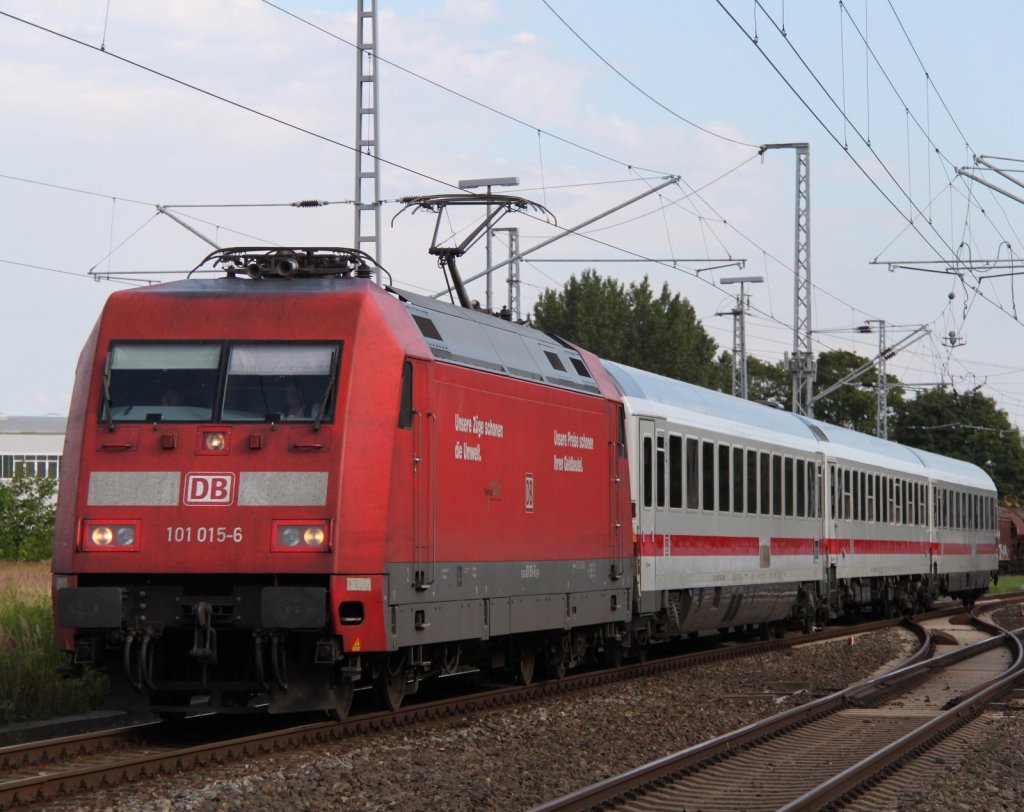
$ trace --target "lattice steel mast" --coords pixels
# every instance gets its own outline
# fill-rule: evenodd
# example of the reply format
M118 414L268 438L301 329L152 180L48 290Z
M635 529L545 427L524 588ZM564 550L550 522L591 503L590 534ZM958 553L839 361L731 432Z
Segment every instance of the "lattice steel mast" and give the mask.
M794 149L796 153L796 206L795 229L794 290L793 347L790 363L793 378L792 391L792 412L813 417L813 391L816 369L812 347L811 328L810 200L809 157L809 143L783 143L760 146L760 155L770 149Z
M355 225L355 247L371 255L379 265L381 261L381 221L379 151L377 32L377 0L357 0L357 83L356 108L355 203L354 211ZM380 283L380 270L377 269L377 282Z

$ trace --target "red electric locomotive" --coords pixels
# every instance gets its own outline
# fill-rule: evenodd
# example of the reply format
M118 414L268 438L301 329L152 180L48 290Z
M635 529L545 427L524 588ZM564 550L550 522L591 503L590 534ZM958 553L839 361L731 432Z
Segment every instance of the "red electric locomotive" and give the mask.
M614 654L629 620L633 573L623 412L617 391L596 358L529 328L372 284L364 255L347 249L229 249L206 258L227 274L113 293L79 360L63 461L53 565L58 638L77 664L96 663L110 672L118 696L169 716L201 710L280 712L321 708L344 716L357 684L372 684L384 706L396 707L422 677L466 667L505 667L526 683L538 661L557 674L590 652Z

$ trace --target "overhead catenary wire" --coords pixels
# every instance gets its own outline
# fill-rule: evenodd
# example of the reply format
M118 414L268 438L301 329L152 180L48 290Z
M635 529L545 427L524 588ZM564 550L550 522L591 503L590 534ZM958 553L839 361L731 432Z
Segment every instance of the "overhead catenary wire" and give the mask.
M665 170L643 167L636 163L619 159L535 125L463 93L379 55L375 56L376 61L391 67L478 107L529 129L565 144L624 167L640 169L659 175L672 174ZM353 48L359 48L353 42L269 0L261 0L265 5L269 6L301 23Z
M547 0L540 0L543 4L563 25L578 40L597 58L631 87L654 104L677 119L706 134L736 145L757 149L759 145L746 142L717 133L700 125L672 109L643 89L616 67L600 53L569 24L564 17L553 8Z
M35 29L104 55L193 91L264 119L355 153L357 148L349 144L232 99L108 50L104 50L83 40L31 21L6 11L0 10L0 15ZM381 163L449 188L458 189L457 185L380 156L376 156Z
M705 218L704 220L701 220L700 224L702 229L707 225L709 225L711 221ZM815 285L816 289L828 295L832 295L829 291L822 289L819 285ZM656 210L661 212L663 218L666 210L662 207L660 207ZM715 238L721 242L718 236L713 229L709 232L715 235ZM726 223L730 228L734 228L731 223ZM290 205L288 204L266 204L269 205ZM779 264L785 267L785 263L779 262ZM754 246L758 244L755 242L751 241ZM722 223L726 222L723 217ZM548 188L545 183L544 188ZM699 218L701 215L695 215ZM222 204L225 205L231 205L229 204ZM252 205L258 205L257 203ZM639 256L643 256L641 253ZM838 298L837 296L832 298ZM773 256L773 260L775 259Z

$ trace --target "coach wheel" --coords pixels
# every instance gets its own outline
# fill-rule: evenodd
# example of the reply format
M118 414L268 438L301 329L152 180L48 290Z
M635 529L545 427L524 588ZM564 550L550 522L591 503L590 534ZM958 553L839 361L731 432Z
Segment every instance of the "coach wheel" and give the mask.
M394 655L386 660L379 672L374 679L374 690L378 703L390 711L395 711L401 706L406 692L406 683L404 661L403 655Z
M326 711L330 719L337 721L343 721L347 718L352 706L355 688L353 680L349 678L339 678L339 681L331 686L331 694L335 705Z

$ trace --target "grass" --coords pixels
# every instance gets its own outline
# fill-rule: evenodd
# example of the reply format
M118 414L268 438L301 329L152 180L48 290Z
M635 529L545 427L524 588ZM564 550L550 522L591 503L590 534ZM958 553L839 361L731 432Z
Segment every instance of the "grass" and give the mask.
M990 594L1002 594L1020 591L1024 584L1024 574L1013 574L1011 575L1000 575L999 580L997 585L990 586L989 591Z
M0 725L42 719L82 712L98 708L106 693L106 678L96 672L87 672L82 679L64 679L58 675L57 668L67 662L67 655L56 650L50 596L49 562L18 562L0 561L0 688Z

